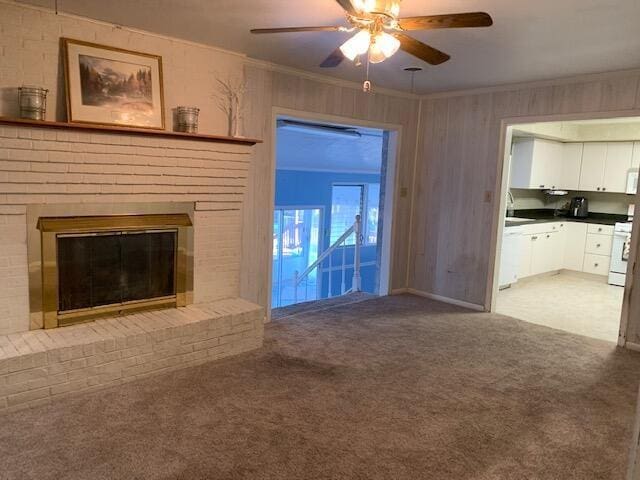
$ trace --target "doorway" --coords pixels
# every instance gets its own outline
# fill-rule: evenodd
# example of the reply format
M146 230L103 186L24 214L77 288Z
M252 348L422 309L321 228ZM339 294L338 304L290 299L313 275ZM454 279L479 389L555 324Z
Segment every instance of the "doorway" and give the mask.
M280 308L295 304L345 296L361 292L373 295L388 294L389 283L393 188L395 181L395 150L398 132L370 126L354 125L287 115L277 115L276 120L276 180L274 204L272 282L271 308Z
M628 258L636 258L631 248L635 227L634 215L637 193L637 180L640 167L640 118L622 118L516 124L507 127L502 197L492 301L492 311L530 322L614 343L619 340L625 288L630 288L631 274Z

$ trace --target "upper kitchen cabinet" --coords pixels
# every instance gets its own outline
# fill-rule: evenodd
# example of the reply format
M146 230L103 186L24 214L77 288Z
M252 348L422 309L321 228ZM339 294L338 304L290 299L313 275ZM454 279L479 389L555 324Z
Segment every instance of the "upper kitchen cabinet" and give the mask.
M511 168L511 187L526 189L544 189L559 188L562 174L560 166L563 156L563 144L559 142L530 138L524 138L515 140L513 146Z
M640 142L635 142L634 145L633 149L632 162L632 168L636 169L640 168Z
M616 142L607 144L607 155L605 165L602 189L606 192L625 193L627 186L627 177L632 165L633 150L634 146L633 142Z
M632 166L633 148L633 142L594 142L584 144L579 190L618 193L626 193L627 175Z
M603 142L584 143L582 161L582 165L579 186L579 190L586 191L601 191L603 184L605 166L607 154L607 144Z
M563 146L563 157L560 166L560 179L558 188L566 190L579 190L583 151L584 143L565 143Z

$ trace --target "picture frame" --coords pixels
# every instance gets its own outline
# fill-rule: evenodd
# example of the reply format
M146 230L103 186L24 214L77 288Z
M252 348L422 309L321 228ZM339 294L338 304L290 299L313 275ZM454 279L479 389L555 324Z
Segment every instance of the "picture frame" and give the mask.
M164 130L165 126L162 56L133 51L62 37L67 105L67 122Z

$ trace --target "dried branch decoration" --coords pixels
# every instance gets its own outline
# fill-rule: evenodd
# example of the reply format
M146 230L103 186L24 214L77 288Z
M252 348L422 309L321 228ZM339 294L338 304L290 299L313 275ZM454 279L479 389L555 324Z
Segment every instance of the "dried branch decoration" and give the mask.
M216 90L213 95L219 109L224 112L228 119L228 134L235 137L239 136L239 129L241 121L243 118L243 100L244 96L247 91L247 85L245 80L240 77L229 77L225 79L216 79Z

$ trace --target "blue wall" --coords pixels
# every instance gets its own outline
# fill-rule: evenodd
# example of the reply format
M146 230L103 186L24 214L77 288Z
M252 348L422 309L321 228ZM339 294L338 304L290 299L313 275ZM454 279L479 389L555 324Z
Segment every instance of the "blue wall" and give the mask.
M276 195L275 202L276 208L293 206L300 207L324 207L321 252L330 246L329 234L330 236L332 187L333 183L380 183L380 175L374 174L299 171L289 170L276 170ZM375 294L376 272L376 265L362 267L361 272L363 290ZM377 246L366 246L361 249L361 262L375 262L377 257ZM332 278L332 289L334 295L339 294L341 279L341 271L334 271ZM342 249L338 249L333 255L332 262L334 267L342 265ZM328 291L328 272L324 272L322 280L322 296L326 298ZM346 265L353 265L353 247L347 247L346 254ZM352 269L347 269L346 289L350 289L351 285ZM328 269L329 263L328 259L323 267Z

